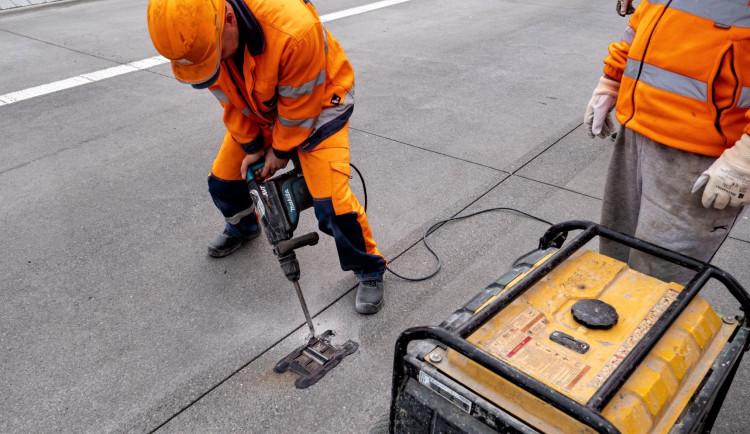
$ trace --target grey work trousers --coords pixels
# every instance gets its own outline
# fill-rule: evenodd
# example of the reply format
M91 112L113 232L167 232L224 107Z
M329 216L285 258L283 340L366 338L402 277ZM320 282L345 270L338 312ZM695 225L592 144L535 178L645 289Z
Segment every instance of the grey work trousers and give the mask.
M619 232L636 237L705 262L710 261L725 239L742 212L742 208L706 209L701 204L702 189L694 194L690 192L696 179L714 162L715 158L692 153L663 145L624 127L620 127L615 143L606 182L601 217L601 224ZM600 252L605 255L628 263L631 268L667 282L673 281L683 285L687 284L695 273L687 269L602 238L600 242Z

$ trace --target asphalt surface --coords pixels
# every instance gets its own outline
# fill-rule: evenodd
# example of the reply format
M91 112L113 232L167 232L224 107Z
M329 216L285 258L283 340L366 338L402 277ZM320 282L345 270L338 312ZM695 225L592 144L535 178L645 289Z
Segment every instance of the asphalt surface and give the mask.
M386 304L379 314L365 318L353 312L355 279L340 270L331 238L299 251L303 287L317 330L334 329L337 345L352 339L360 348L311 389L295 390L293 374L274 374L274 363L303 342L307 331L299 304L265 240L260 237L233 256L218 261L205 256L205 246L221 229L222 219L208 196L205 177L223 136L220 108L212 96L176 82L168 65L161 65L0 106L0 270L0 432L342 432L366 432L378 415L388 409L393 345L399 333L410 326L437 324L504 272L518 255L534 248L547 226L517 213L501 210L444 226L429 238L444 261L443 270L429 282L408 282L387 274ZM352 160L365 176L370 221L380 248L397 272L415 277L429 273L435 263L419 242L424 229L438 220L492 207L513 207L554 222L572 219L598 220L610 142L587 137L581 127L582 114L600 73L608 42L619 39L627 21L615 14L613 1L495 0L413 0L326 23L351 58L357 77L357 105L351 124ZM0 13L0 96L156 56L146 30L146 0L103 0L61 3ZM748 361L743 362L713 432L747 432ZM750 226L744 217L713 261L750 287L747 257ZM732 314L738 305L719 288L710 287L705 294L719 312ZM322 15L369 3L365 0L321 0L315 3ZM316 229L312 211L306 211L298 234ZM361 184L355 177L351 185L361 194Z

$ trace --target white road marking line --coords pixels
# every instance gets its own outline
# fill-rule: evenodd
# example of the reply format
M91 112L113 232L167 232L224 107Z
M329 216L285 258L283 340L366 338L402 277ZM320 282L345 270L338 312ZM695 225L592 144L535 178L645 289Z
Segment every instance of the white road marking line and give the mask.
M402 3L406 2L411 0L384 0L379 2L352 8L337 12L324 15L320 17L322 22L331 21L379 9Z
M105 69L50 83L3 95L0 95L0 106L6 105L63 90L136 71L150 68L157 65L163 64L169 61L161 56L157 56L150 58L141 60Z
M18 91L0 95L0 107L21 101L45 95L59 91L95 82L136 71L147 69L170 62L162 56L153 57L97 71L54 82ZM322 23L368 12L406 2L411 0L385 0L320 16Z

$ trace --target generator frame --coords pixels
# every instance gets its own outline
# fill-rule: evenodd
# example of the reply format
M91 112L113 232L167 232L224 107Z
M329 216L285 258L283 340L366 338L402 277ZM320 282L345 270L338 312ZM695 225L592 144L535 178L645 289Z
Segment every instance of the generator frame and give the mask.
M735 297L745 314L750 312L750 296L735 278L728 273L712 265L587 221L567 221L551 226L539 241L539 250L558 249L554 254L505 291L489 304L452 330L442 327L416 327L408 329L399 336L395 346L389 432L394 432L396 418L397 398L407 382L410 366L406 361L422 363L426 368L431 366L408 354L407 347L413 341L429 341L438 346L452 349L483 367L548 403L560 411L601 433L619 433L618 429L601 414L603 410L664 334L710 279L716 279ZM474 332L492 317L510 304L555 268L597 236L609 239L694 271L695 275L675 300L656 321L651 328L602 385L585 404L580 403L516 368L504 362L466 340ZM719 356L718 362L729 363L730 369L712 376L707 376L702 389L696 392L699 398L710 404L711 408L686 408L679 421L686 427L701 425L703 431L711 428L750 340L747 318L743 315L736 318L740 324L731 340ZM583 231L565 244L569 232L573 230ZM511 421L511 428L518 425L518 421Z

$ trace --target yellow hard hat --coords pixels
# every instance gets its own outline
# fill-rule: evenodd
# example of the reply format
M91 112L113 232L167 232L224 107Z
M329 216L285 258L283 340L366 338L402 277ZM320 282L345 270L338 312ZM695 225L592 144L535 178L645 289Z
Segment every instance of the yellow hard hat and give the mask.
M157 51L166 58L170 59L174 75L180 81L192 84L210 84L217 76L221 59L221 40L225 19L225 0L149 0L147 16L150 36Z

